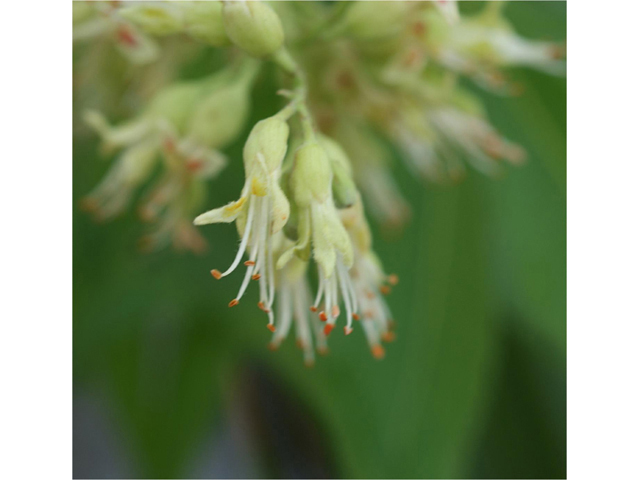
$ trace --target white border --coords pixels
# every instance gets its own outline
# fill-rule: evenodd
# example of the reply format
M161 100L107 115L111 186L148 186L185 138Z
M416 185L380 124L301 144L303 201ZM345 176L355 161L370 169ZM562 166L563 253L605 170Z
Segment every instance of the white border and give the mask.
M638 58L640 8L636 2L571 1L568 7L568 166L568 479L640 478L640 317L639 313L640 289L638 278L640 271L640 150L638 144L640 137L640 88Z
M640 478L640 333L639 236L640 178L640 80L638 58L640 8L636 2L573 1L569 2L568 47L569 138L568 317L568 474L571 479ZM71 478L71 134L71 2L29 1L3 4L3 26L0 37L3 53L2 161L0 199L2 226L2 287L0 350L2 389L0 420L3 449L0 478Z
M28 1L3 3L0 42L2 50L2 88L0 170L1 267L2 279L0 310L0 366L1 384L0 433L2 440L0 478L71 478L72 318L72 247L71 194L72 190L71 147L72 99L71 76L71 1Z

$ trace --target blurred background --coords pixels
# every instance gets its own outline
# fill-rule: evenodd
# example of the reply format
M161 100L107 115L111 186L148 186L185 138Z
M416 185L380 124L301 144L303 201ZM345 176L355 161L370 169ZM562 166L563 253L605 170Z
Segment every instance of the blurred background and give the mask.
M79 208L80 201L99 181L110 164L99 153L99 139L83 128L79 113L86 107L74 92L73 185L73 277L74 477L375 478L447 478L452 477L563 478L566 471L566 80L526 70L513 70L511 76L525 88L518 97L495 97L471 86L484 99L491 121L506 137L525 146L530 158L524 166L505 169L502 178L490 179L471 171L458 186L421 185L399 164L394 173L413 209L412 219L401 233L375 229L375 247L388 271L399 274L400 282L388 300L397 322L397 340L389 346L383 362L372 359L362 332L332 336L330 356L318 358L314 368L306 368L291 338L275 354L266 348L270 337L261 314L250 301L229 310L242 272L223 282L212 280L209 269L227 264L237 246L237 232L229 224L203 228L210 249L202 256L166 250L145 255L138 250L138 239L146 230L133 209L109 224L97 224ZM566 39L566 5L562 2L513 2L505 11L520 33L531 38L558 40ZM208 209L236 198L244 180L240 154L246 133L226 152L234 160L208 191ZM276 110L274 87L265 80L254 92L253 123ZM217 57L212 48L206 59L197 59L184 76L198 77ZM477 8L463 1L462 12Z

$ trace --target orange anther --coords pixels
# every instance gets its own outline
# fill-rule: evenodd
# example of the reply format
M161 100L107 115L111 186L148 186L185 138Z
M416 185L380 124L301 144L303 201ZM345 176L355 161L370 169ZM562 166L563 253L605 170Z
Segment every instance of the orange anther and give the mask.
M381 339L385 342L391 342L395 340L396 338L396 336L394 332L388 331L386 332L385 332L381 335Z
M334 325L330 324L326 324L324 328L324 334L328 336L330 334L334 327Z
M328 318L327 315L324 311L323 311L319 313L319 317L321 321L326 322Z
M348 335L352 333L353 332L353 328L351 328L347 326L346 327L345 325L344 330L345 335Z
M194 172L196 172L202 168L203 164L200 160L190 160L186 162L186 167L189 171Z
M353 320L357 321L360 320L360 315L356 313L353 313L352 316Z
M261 275L259 274L254 274L253 276L252 274L252 279L255 280L259 280L261 277Z
M267 324L267 328L272 332L275 332L276 331L276 327L272 324Z
M384 348L380 345L376 344L371 347L371 352L374 358L379 359L380 359L384 358L385 354Z
M311 306L310 309L310 311L315 313L316 311L317 313L317 308L315 306Z
M268 345L268 349L272 351L274 351L278 350L279 346L279 345L273 342L270 342Z
M338 305L334 305L332 308L331 312L333 317L336 318L338 317L340 313L340 309L339 309Z
M136 39L132 31L128 28L122 25L117 31L117 37L120 42L129 46L135 46L137 43Z
M255 265L255 261L248 260L244 262L244 265L247 266L253 266Z
M380 291L383 295L387 295L391 292L391 288L388 285L384 285L380 287Z
M230 308L235 306L239 304L239 300L238 299L234 299L229 303L228 307L229 305Z
M216 269L214 269L210 272L213 277L218 280L222 277L222 275L220 271Z
M397 285L399 281L399 279L398 275L394 274L390 274L387 279L388 283L393 286Z

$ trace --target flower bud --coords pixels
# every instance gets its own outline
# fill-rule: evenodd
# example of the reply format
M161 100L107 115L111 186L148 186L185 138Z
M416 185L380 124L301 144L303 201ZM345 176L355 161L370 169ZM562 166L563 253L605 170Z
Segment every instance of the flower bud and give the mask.
M153 99L145 111L145 115L165 119L175 128L179 130L183 129L187 121L195 103L200 96L202 91L201 85L197 82L183 82L170 85L161 90Z
M246 84L234 84L214 91L207 96L198 104L190 118L186 130L187 137L206 146L216 148L226 144L233 140L239 133L247 119L250 103L249 93Z
M312 142L304 145L298 149L295 155L293 170L291 176L291 186L295 201L299 207L307 207L314 201L321 203L325 202L331 195L332 172L330 162L325 151L317 142Z
M353 174L350 162L346 154L340 145L329 137L322 135L320 138L320 143L325 150L330 161L333 174L332 189L335 203L338 208L346 208L352 206L358 199L359 194L356 186L353 180Z
M223 19L226 32L232 42L251 55L261 57L272 54L282 46L284 39L284 34L281 22L277 14L266 4L256 1L237 1L225 3L223 7Z
M289 133L289 127L287 122L277 117L271 117L260 121L254 126L250 134L244 147L243 155L246 174L249 175L255 164L259 159L259 155L262 155L262 159L265 163L268 173L274 173L281 165L287 150L287 144Z
M172 2L166 2L149 4L141 3L123 7L117 12L123 17L131 22L147 33L154 35L166 35L178 33L182 30L183 20L183 14L180 6Z
M72 12L73 24L79 23L87 20L95 13L94 6L87 2L79 2L73 2Z
M404 22L411 7L410 2L392 1L361 1L357 2L353 2L344 17L342 24L338 28L345 31L348 35L361 40L371 40L391 36L399 33L403 27Z
M185 27L185 31L188 35L197 40L213 46L223 46L228 44L229 40L225 32L222 14L222 3L218 1L194 1L192 2L180 2L183 11Z

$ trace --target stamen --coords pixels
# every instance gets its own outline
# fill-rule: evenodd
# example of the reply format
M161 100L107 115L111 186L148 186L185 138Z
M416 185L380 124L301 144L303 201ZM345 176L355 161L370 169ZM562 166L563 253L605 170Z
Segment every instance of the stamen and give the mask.
M239 304L239 300L238 299L234 299L228 304L229 308L233 307Z
M390 274L387 278L388 283L393 286L397 285L399 281L399 279L398 275L394 274Z
M345 325L344 330L345 335L348 335L352 333L353 332L353 328L346 326Z
M333 324L326 324L324 328L324 334L328 336L331 332L333 330L334 326Z
M223 277L233 272L238 265L246 249L248 243L252 225L254 213L254 200L252 195L249 201L249 209L246 223L245 227L245 231L242 238L241 243L235 258L232 264L225 272L220 274L220 277ZM217 278L215 274L214 274L212 270L212 275Z
M244 262L244 265L247 266L255 266L256 262L251 260L248 260Z
M324 311L327 312L331 312L332 300L331 293L332 295L332 289L330 283L335 279L335 275L330 278L331 279L325 280L325 286L324 301L325 307Z
M323 311L322 310L319 314L319 317L322 322L326 322L328 318L327 314Z
M387 295L391 292L391 288L387 285L384 285L380 286L380 291L383 295Z
M331 310L332 316L335 318L339 317L340 313L340 309L338 305L333 305L332 309Z
M352 307L349 293L347 284L351 282L346 272L342 261L337 261L337 267L338 275L340 283L340 288L344 304L347 311L347 327L344 328L346 333L347 329L351 330L353 312L352 314Z
M270 324L267 324L267 328L272 332L275 332L276 331L276 327L272 323L268 323Z
M360 315L356 313L353 313L352 316L353 320L358 321L360 320Z
M322 298L324 290L324 280L322 270L321 268L318 269L319 281L318 286L318 290L314 304L311 311L315 312L318 308L320 302Z
M287 335L291 325L293 317L292 312L292 307L291 288L286 283L278 293L278 302L276 306L277 312L277 332L273 340L277 340L279 344Z
M217 280L221 279L222 275L220 271L216 269L212 269L214 270L211 270L211 275Z
M261 278L261 274L257 273L259 274L255 274L250 277L254 280L259 280Z

